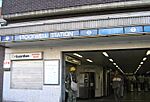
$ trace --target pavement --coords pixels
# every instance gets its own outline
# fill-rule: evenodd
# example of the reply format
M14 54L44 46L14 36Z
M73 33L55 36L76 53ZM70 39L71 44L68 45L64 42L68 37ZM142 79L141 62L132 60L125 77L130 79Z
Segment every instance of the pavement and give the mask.
M150 92L130 92L128 93L121 98L121 102L150 102ZM115 102L114 96L113 95L109 96L100 98L90 99L83 99L76 101L79 102Z

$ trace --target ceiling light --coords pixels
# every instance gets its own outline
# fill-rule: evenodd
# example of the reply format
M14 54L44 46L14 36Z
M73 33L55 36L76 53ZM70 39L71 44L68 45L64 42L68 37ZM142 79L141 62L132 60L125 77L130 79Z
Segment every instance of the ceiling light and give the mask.
M134 73L135 74L136 74L140 67L138 67Z
M138 72L136 71L133 73L136 74Z
M113 65L116 65L116 63L113 63Z
M144 57L143 60L144 61L148 58Z
M72 54L74 55L81 58L84 57L82 55L75 53Z
M148 50L146 54L146 55L150 55L150 50Z
M139 63L141 64L145 63L143 62Z
M105 52L103 52L103 55L107 57L109 57L109 55Z
M124 74L125 74L122 70L118 67L119 70Z
M137 72L140 68L139 66L137 69Z
M113 62L113 59L108 59L112 62Z
M141 65L138 66L141 67Z
M93 61L89 59L85 59L89 62L93 62Z

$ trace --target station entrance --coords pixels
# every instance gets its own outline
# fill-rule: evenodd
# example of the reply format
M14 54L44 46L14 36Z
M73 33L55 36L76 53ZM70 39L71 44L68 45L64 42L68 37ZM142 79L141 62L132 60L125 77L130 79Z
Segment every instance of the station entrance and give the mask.
M64 62L64 66L65 70L64 71L64 78L69 72L69 68L73 65L76 69L76 73L78 86L77 97L77 102L86 102L94 100L94 102L105 102L104 100L110 100L106 102L115 102L113 93L114 94L112 86L112 76L116 70L120 73L121 77L122 75L123 83L120 94L121 94L121 100L126 101L126 100L131 101L129 100L140 101L138 100L147 102L149 97L142 97L142 93L144 95L149 94L150 90L150 66L149 68L150 62L150 49L143 48L145 49L122 49L112 50L82 51L63 52L65 64ZM67 96L67 90L65 96L67 100L68 95Z

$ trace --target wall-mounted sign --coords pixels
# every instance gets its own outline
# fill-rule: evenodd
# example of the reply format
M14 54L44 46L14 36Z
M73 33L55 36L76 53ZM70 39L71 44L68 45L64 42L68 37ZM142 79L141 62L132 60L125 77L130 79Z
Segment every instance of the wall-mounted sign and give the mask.
M119 34L123 34L123 28L111 28L109 29L99 29L99 35L108 35Z
M92 30L81 30L80 32L80 36L96 36L98 32L97 31L99 30L95 29L90 29Z
M59 84L59 60L46 60L48 61L44 61L44 84Z
M13 36L1 36L1 41L4 42L9 42L13 41Z
M65 57L65 61L67 61L67 62L79 65L81 65L81 61L74 58L66 55Z
M125 27L124 29L126 34L129 33L138 33L143 32L143 27L141 26L136 26L134 27Z
M144 26L144 32L150 32L150 26Z
M11 54L11 58L9 59L14 60L19 60L32 59L42 59L43 55L42 57L42 52L36 52L34 53L21 53L15 54Z
M3 64L3 68L10 68L11 66L11 60L4 60Z
M88 37L93 37L98 35L103 36L112 35L116 35L127 34L134 33L132 34L139 33L150 32L150 26L131 26L127 27L122 27L106 28L100 28L99 30L99 28L83 30L66 31L54 32L49 32L33 34L16 35L2 36L0 36L0 42L4 42L19 41L26 41L41 40L57 38L57 39L66 38L71 38L87 36Z
M67 38L79 36L79 31L66 31L64 32L56 32L50 33L50 38Z
M33 34L19 35L15 35L14 40L14 41L18 41L29 40L34 40L47 39L49 38L49 33L43 33L39 34Z

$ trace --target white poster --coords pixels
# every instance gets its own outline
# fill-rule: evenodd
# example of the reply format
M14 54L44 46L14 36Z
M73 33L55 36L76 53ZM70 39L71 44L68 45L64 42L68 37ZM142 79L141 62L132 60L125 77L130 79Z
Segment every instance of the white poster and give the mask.
M3 64L3 68L10 68L11 66L11 60L4 60Z
M45 67L44 72L44 84L59 84L59 60L47 60L49 61L44 61L44 69Z

